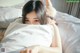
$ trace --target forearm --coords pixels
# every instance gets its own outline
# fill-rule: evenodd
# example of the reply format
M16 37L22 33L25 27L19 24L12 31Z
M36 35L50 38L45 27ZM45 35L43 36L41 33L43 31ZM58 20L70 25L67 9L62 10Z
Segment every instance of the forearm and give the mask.
M55 29L54 33L56 34L54 34L56 37L56 45L57 47L62 48L61 39L58 27L55 25L54 26L54 31Z
M41 50L40 53L62 53L62 49L61 49L57 47L43 47L45 46L42 47L41 45L40 50Z

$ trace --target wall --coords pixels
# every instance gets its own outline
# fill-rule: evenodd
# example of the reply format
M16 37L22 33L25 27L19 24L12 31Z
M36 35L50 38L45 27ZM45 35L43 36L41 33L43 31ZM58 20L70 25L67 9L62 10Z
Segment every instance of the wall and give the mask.
M66 12L66 1L64 0L51 0L53 4L53 5L56 9L57 10L62 12Z

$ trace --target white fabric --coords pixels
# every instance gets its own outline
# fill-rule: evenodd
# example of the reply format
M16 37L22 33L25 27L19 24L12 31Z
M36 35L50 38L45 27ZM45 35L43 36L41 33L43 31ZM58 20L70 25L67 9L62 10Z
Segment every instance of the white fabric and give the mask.
M58 26L60 30L60 33L62 38L63 50L64 53L80 53L79 49L80 50L80 19L78 19L78 18L74 17L65 13L60 12L58 10L56 16L54 18L57 22L58 23ZM11 20L14 20L15 18L12 19L12 16L15 14L16 15L17 13L21 13L21 10L20 11L12 11L15 12L14 14L10 14L9 16L11 17L8 17L7 15L5 16L5 11L7 11L9 13L9 10L11 11L10 9L8 9L4 11L4 10L2 10L2 8L0 8L1 10L0 10L0 28L7 28L7 26L9 25L8 23L11 23ZM21 14L18 15L21 16ZM15 6L18 7L18 6ZM14 9L12 8L12 9ZM6 19L5 18L6 17ZM2 21L2 20L4 20ZM4 17L3 16L4 16ZM17 16L16 16L17 17ZM8 19L7 18L8 18ZM7 20L6 19L7 19ZM11 20L10 20L11 19ZM65 43L66 42L66 43Z
M4 8L0 8L0 28L7 28L9 24L19 17L21 17L22 13L22 10L21 9L11 8L6 7Z
M7 7L17 5L24 2L26 0L12 0L14 1L10 0L0 0L0 7Z
M60 32L61 37L62 41L63 51L63 53L80 53L80 19L77 18L72 16L65 13L59 12L57 10L57 13L55 17L53 18L57 21Z
M15 20L16 18L21 17L22 17L22 8L24 5L28 0L12 0L14 1L10 0L0 0L0 28L7 28L9 24Z
M18 50L20 50L26 47L28 47L34 45L40 45L49 47L51 45L52 41L53 34L53 30L51 25L29 25L17 23L15 21L15 25L14 23L10 24L10 25L7 30L3 39L1 43L3 48L4 46L6 48L6 52L18 51L19 52Z

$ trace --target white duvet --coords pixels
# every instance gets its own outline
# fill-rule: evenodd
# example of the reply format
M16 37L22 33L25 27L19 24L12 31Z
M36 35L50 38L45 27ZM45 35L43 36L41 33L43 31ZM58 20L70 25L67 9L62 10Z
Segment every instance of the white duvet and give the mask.
M47 24L48 25L30 25L24 24L13 22L13 24L12 22L5 33L5 36L2 41L1 43L2 47L4 47L6 50L6 52L14 53L18 52L16 53L20 52L20 50L30 46L36 45L40 45L49 47L51 45L52 41L53 34L53 30L52 26ZM14 23L15 23L15 24L14 25Z

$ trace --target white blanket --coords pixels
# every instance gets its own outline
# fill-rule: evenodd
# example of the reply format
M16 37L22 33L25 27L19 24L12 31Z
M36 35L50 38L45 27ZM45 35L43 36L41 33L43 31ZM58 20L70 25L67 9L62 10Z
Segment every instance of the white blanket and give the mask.
M49 47L51 45L52 41L53 33L52 32L53 30L51 25L30 25L18 23L15 22L11 24L10 25L5 33L5 37L3 39L1 45L2 43L2 48L3 46L6 50L6 52L15 53L14 51L19 52L20 50L25 48L26 47L32 46L35 45L40 45ZM15 23L15 24L14 25L14 23Z

